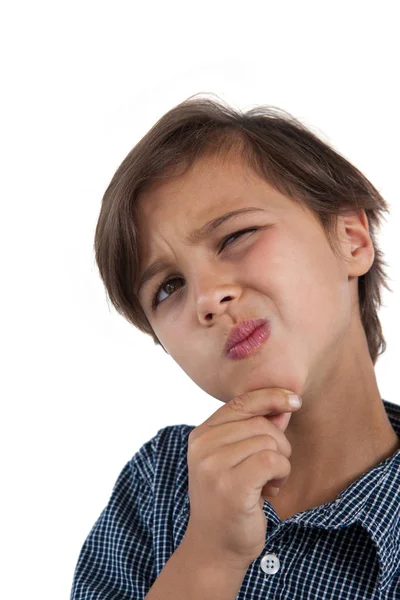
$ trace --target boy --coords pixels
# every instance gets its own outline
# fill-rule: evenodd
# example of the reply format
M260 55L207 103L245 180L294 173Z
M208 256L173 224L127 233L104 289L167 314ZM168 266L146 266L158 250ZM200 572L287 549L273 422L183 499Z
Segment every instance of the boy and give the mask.
M270 598L400 598L400 451L400 406L381 399L374 371L376 360L386 347L377 313L380 305L380 289L385 283L382 257L374 237L381 213L389 208L378 192L356 168L292 117L277 109L259 107L244 114L212 99L189 99L165 114L121 163L105 194L95 236L96 261L108 293L118 311L165 349L200 387L224 404L199 427L180 425L163 428L127 463L115 485L111 499L91 531L80 553L71 599L224 600ZM291 394L301 396L302 408L289 405Z

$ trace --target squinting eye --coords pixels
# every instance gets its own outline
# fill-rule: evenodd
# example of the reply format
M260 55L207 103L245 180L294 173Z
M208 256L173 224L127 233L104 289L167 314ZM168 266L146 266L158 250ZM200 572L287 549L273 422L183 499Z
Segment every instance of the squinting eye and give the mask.
M156 289L152 296L151 303L152 309L155 310L159 304L161 304L164 300L159 301L158 298L160 292L163 291L164 286L168 285L175 281L182 280L182 277L173 277L162 282ZM228 244L229 240L233 239L235 241L239 237L247 233L257 231L258 228L249 228L235 232L224 238L220 247L220 253ZM169 297L168 295L166 299Z
M235 239L246 233L253 232L257 230L257 228L249 228L247 229L241 230L234 233L224 238L224 239L221 245L220 250L223 250L226 246L231 244L226 243L232 238L233 238Z

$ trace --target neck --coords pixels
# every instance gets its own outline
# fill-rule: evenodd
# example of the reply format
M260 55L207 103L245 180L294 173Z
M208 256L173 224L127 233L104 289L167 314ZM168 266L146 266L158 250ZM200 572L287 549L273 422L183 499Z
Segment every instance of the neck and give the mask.
M389 420L377 384L373 364L368 353L364 354L363 361L360 354L353 353L353 364L348 357L344 357L347 373L342 372L342 376L311 393L302 393L303 407L297 412L293 413L285 434L292 446L290 478L282 488L278 496L270 502L281 518L287 518L293 514L329 502L367 471L395 453L400 446L400 441Z

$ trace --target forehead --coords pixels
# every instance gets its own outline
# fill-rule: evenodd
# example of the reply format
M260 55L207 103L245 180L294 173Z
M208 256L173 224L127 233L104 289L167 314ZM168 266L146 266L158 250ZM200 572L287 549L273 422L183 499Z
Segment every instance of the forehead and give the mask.
M222 161L211 156L199 159L186 173L178 178L155 183L139 195L136 202L137 223L140 231L146 232L145 238L157 229L179 219L180 226L200 226L207 221L224 213L256 203L262 208L278 214L288 208L287 204L292 204L288 198L281 194L249 168L237 157Z

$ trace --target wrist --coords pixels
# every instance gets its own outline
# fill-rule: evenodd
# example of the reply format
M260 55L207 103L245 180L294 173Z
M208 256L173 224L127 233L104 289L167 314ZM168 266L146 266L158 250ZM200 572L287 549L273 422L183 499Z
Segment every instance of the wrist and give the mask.
M183 553L184 551L188 560L194 563L205 572L207 571L211 573L216 569L220 572L224 572L227 576L231 576L243 579L249 567L253 560L245 560L237 556L233 556L226 552L215 549L206 544L203 540L199 541L196 537L187 532L180 546Z

